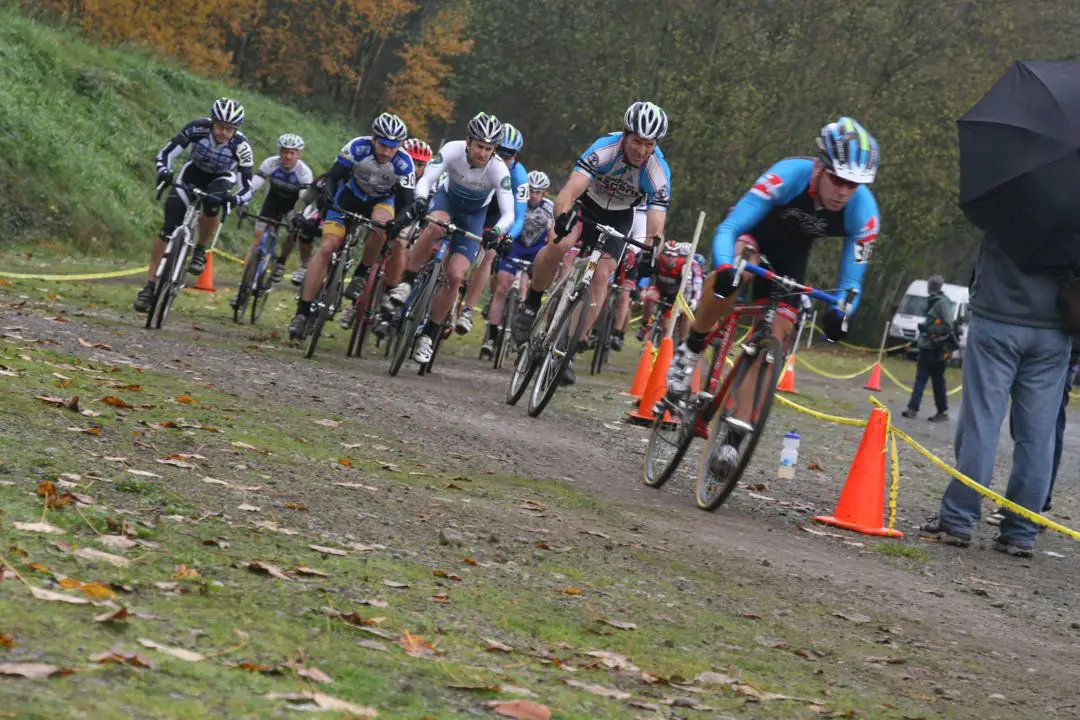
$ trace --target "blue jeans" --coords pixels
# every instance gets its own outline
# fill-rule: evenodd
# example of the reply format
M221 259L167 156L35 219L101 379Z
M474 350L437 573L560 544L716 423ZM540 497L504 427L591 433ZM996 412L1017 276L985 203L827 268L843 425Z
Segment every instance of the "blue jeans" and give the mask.
M1015 435L1012 466L1005 494L1006 499L1035 512L1041 511L1048 496L1053 463L1055 428L1069 358L1070 338L1060 330L1035 328L1008 324L975 315L970 325L963 370L964 393L955 439L956 468L986 488L991 486L998 442L1007 402L1011 395ZM970 534L979 518L981 496L954 479L944 493L939 514L941 522L951 530ZM1037 525L1009 512L1000 525L1000 541L1024 547L1032 547L1037 536Z
M1063 395L1057 418L1054 451L1050 484L1042 512L1044 514L1051 509L1053 492L1060 465L1062 455L1064 435L1067 419L1067 408L1072 388L1072 378L1073 368L1070 366L1067 372ZM1009 422L1010 436L1015 440L1015 421L1011 412Z

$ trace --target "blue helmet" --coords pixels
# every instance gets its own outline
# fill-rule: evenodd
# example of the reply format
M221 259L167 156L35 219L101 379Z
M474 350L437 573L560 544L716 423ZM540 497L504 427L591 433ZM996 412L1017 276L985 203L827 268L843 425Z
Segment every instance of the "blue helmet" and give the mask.
M843 179L860 184L869 184L874 181L880 162L880 150L876 139L859 123L848 117L841 117L836 121L823 127L817 140L820 158L826 170Z
M705 259L703 255L699 254L694 254L692 261L695 264L704 267L705 263Z
M503 136L501 141L498 146L498 149L508 153L512 152L515 154L521 151L524 143L523 136L519 130L508 122L503 125Z

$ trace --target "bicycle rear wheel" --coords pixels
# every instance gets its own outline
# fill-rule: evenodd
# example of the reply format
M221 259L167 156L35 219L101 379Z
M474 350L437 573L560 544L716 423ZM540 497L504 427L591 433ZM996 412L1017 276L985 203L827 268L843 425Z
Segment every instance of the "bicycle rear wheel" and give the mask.
M562 375L573 359L577 347L584 333L587 321L587 305L590 299L587 288L583 288L560 320L555 332L549 336L551 344L546 346L544 354L539 360L539 366L530 396L528 414L532 417L537 417L551 400L559 386Z
M548 337L553 316L561 297L561 291L549 298L548 302L542 306L530 330L529 340L518 348L518 356L508 385L506 402L514 406L524 393L539 366L541 344L535 339L538 335L544 338ZM510 328L504 331L511 334Z
M305 355L309 360L314 355L324 327L342 297L344 268L345 263L339 259L331 265L323 284L315 300L316 314L312 319L308 345Z
M614 294L609 291L609 297L605 304L604 310L597 324L597 343L594 351L590 368L590 374L595 375L600 373L607 361L610 350L610 341L614 323Z
M496 345L493 356L493 368L497 370L501 368L513 345L511 334L513 324L517 310L518 298L515 293L510 293L505 300L499 331L496 336Z
M698 507L711 512L724 503L734 489L748 465L766 424L784 362L784 353L776 339L770 336L759 341L754 357L748 359L744 350L730 372L734 375L722 384L723 397L710 427L710 437L708 445L702 454L695 491L695 499ZM754 389L749 430L739 427L733 417L734 400L742 383L748 381L749 372L755 367L759 368ZM730 442L732 433L742 434L737 450Z
M651 487L659 488L667 482L678 468L694 437L693 429L696 407L681 403L677 406L671 405L666 399L662 399L661 408L655 415L649 438L643 465L643 483ZM665 421L665 415L670 415L670 419Z
M347 350L347 357L361 357L364 345L377 314L377 309L382 301L383 291L385 283L385 275L380 271L375 271L375 282L368 285L363 296L358 300L352 332Z

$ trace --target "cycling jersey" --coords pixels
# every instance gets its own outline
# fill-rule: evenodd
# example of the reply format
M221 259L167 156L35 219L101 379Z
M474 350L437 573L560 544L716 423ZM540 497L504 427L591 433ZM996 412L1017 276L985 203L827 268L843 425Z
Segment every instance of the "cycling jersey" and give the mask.
M621 210L631 208L644 202L648 209L666 211L670 203L671 183L670 171L660 148L656 147L654 151L640 168L627 164L623 146L623 133L615 132L600 138L591 145L577 161L574 171L585 175L591 179L585 195L607 210Z
M666 298L673 298L682 287L683 273L687 262L691 262L690 277L685 298L690 306L694 307L700 298L703 279L703 269L699 263L692 261L690 244L683 244L678 247L678 255L664 253L658 259L654 271L653 283L659 294Z
M526 216L528 209L529 186L528 179L528 172L524 165L515 159L513 165L509 166L511 182L511 189L514 195L514 222L507 231L507 235L516 241L519 237L526 222ZM501 214L497 203L491 205L489 200L486 224L489 228L494 226Z
M415 186L415 172L412 158L400 146L389 162L381 163L376 160L373 138L365 136L353 139L343 147L335 163L348 171L349 177L347 188L362 201L381 200L390 196L399 188L410 192Z
M214 140L212 130L213 124L211 118L202 118L193 121L186 126L160 150L156 157L157 171L170 170L173 162L185 149L189 150L189 159L184 168L191 166L208 175L223 176L236 173L241 189L235 198L240 205L246 204L252 198L252 172L254 161L252 148L243 134L237 131L227 142L219 144Z
M792 277L801 283L804 279L812 245L816 239L826 237L844 237L837 282L837 289L861 291L862 279L880 231L880 216L876 200L868 185L859 185L841 211L830 211L819 205L815 191L810 185L814 164L812 158L787 158L773 165L736 204L716 230L712 246L712 260L714 267L732 263L736 239L745 232L752 236L777 273Z
M510 173L504 161L495 154L483 167L473 168L467 158L466 141L453 141L443 146L428 165L423 176L417 183L415 195L421 198L427 198L432 195L438 180L445 170L447 176L444 190L449 207L462 213L469 214L485 210L494 195L501 213L499 218L493 227L504 233L513 225L515 219L514 198Z
M546 243L549 233L553 229L555 221L553 201L545 197L535 208L529 207L526 202L526 212L523 224L523 231L515 240L514 245L531 248L538 245L542 247Z
M256 193L264 184L268 185L267 195L281 196L294 202L298 200L302 190L313 183L314 176L309 166L302 160L298 160L292 169L288 170L281 166L281 158L275 155L264 160L259 167L252 181L252 192Z

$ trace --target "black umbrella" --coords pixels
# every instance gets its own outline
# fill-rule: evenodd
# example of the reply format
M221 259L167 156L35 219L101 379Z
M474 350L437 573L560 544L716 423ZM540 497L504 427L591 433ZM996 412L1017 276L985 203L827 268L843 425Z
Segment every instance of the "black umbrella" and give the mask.
M1017 263L1027 271L1080 264L1080 62L1045 62L1017 61L977 104L958 121L960 146L960 205L968 219L998 239Z

